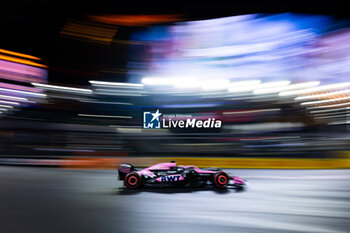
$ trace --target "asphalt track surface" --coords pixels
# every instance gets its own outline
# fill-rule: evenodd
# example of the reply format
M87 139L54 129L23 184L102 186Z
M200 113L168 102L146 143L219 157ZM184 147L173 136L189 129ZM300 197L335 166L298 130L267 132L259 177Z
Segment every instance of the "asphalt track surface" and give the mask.
M350 232L350 170L228 170L233 173L249 180L249 189L242 192L231 190L221 192L211 188L193 189L145 189L138 191L130 191L123 189L121 181L116 181L116 171L68 170L48 168L8 167L0 167L0 233L86 233L147 232L157 233L169 232L183 233L192 232L232 232L277 233L310 232L320 233L331 232Z

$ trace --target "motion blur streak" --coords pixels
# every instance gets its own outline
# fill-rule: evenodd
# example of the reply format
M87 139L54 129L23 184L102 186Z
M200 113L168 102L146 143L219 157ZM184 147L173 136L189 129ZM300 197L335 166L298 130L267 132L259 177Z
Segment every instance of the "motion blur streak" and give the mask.
M72 39L77 39L85 41L97 43L97 44L110 45L113 40L114 37L117 32L117 28L113 27L109 27L104 25L97 25L90 23L86 22L74 21L69 21L63 28L61 32L61 36L68 37Z
M291 91L281 92L280 95L283 96L296 95L305 94L309 93L322 91L327 90L343 88L348 87L350 86L350 82L344 82L346 83L341 83L326 85L313 88L301 90Z
M348 108L343 108L331 109L319 110L311 111L309 112L313 114L320 113L330 112L339 111L346 110L350 109L350 108L346 107Z
M0 99L4 99L15 100L23 101L27 101L29 99L18 97L16 97L4 95L0 95Z
M164 14L154 15L109 15L105 14L107 15L93 15L89 16L90 19L97 22L101 22L103 23L115 25L132 26L145 26L153 24L171 22L181 20L180 15L169 14L169 15Z
M39 97L45 97L46 95L44 94L32 92L22 91L10 89L4 88L0 88L0 91L8 92L17 93L21 94L34 96Z
M350 102L346 102L346 103L333 104L329 105L324 105L312 107L307 108L309 109L313 109L322 108L329 108L338 107L345 106L350 104Z
M280 111L280 109L278 108L274 108L276 109L267 109L255 110L241 111L227 112L223 112L223 114L239 114L254 113L261 112Z
M109 86L120 86L137 87L143 87L143 84L129 83L124 83L110 82L94 81L93 80L89 81L89 82L94 85Z
M350 94L350 90L341 90L343 91L338 91L326 93L321 94L309 95L297 97L296 96L295 100L298 100L313 99L327 97L332 96L336 96L344 94Z
M5 108L14 108L12 106L6 105L0 105L0 107Z
M24 93L29 94L29 93L40 94L39 92L42 92L42 90L30 87L19 85L17 85L5 83L0 82L0 88L3 88L7 90L18 91L20 91L17 93ZM24 92L21 92L22 91Z
M42 84L36 83L32 83L32 85L33 85L40 88L52 90L56 90L68 92L79 93L91 94L92 92L92 90L80 88L76 88L61 86L54 85Z
M232 87L227 90L230 92L240 92L251 91L258 87L258 85L262 82L259 80L248 80L250 81L233 82L228 86Z
M339 101L346 100L350 99L350 96L346 97L336 98L333 99L325 100L316 101L306 102L301 103L301 105L310 105L321 104L326 103Z
M84 151L84 156L102 158L105 154L117 159L121 152L131 157L153 156L212 157L282 158L339 159L336 152L350 150L348 139L348 126L329 124L344 119L348 114L350 84L347 79L349 72L348 41L350 37L349 29L331 16L288 14L255 14L194 21L189 20L179 21L178 15L132 15L92 14L83 19L67 19L58 30L60 36L48 69L0 59L0 101L2 112L3 145L0 149L5 159L10 161L17 156L30 156L31 162L53 156L63 160L81 156L75 153ZM143 112L158 110L164 115L186 114L202 120L213 118L222 122L222 127L214 129L199 129L179 128L152 130L141 129L143 122ZM40 63L36 57L0 49L1 55ZM33 150L33 148L50 148L60 153L48 150ZM126 44L113 44L117 40L125 40Z
M0 53L3 53L16 56L21 57L27 58L29 59L41 61L42 59L37 57L21 53L11 51L2 49L0 49Z
M4 104L17 105L21 105L17 102L7 101L1 100L0 99L0 103Z
M47 68L47 67L48 66L44 65L34 62L32 62L32 61L19 58L12 57L4 55L1 55L0 53L0 59L3 60L14 62L22 64L26 64L28 65L40 67Z
M91 117L95 117L110 118L124 118L128 119L133 117L127 116L116 116L104 115L100 115L84 114L77 114L80 116Z
M296 89L300 89L317 86L321 83L318 81L313 81L315 82L310 82L300 83L289 85L280 85L275 87L271 87L263 88L259 87L255 90L252 92L255 94L264 94L275 93L283 91L291 90Z
M86 4L77 3L78 9L53 14L49 11L33 14L34 8L31 1L26 10L12 15L21 23L21 30L13 26L11 19L5 22L10 27L3 36L8 38L1 48L17 48L11 51L0 48L0 233L131 233L190 232L305 233L350 232L350 169L350 148L350 21L341 17L287 13L281 14L254 14L195 20L175 14L141 15L113 13L113 9L107 9L108 14L98 7L88 12L83 12ZM127 161L139 168L175 159L179 165L195 165L202 168L219 167L249 181L248 189L242 192L229 189L218 190L211 187L127 190L121 181L117 181L117 166ZM35 15L34 28L22 20ZM68 1L61 10L76 4ZM199 11L203 4L197 4L194 11ZM170 2L171 7L178 6L178 2Z
M186 233L195 232L231 232L288 233L292 232L319 233L333 232L346 233L350 227L349 182L350 174L348 170L267 170L261 169L227 170L237 175L244 177L249 180L249 189L244 192L235 192L234 190L222 191L209 188L175 189L143 189L134 191L123 188L122 182L115 179L115 171L89 171L85 170L77 171L39 168L0 167L1 186L4 191L0 193L1 200L8 200L0 202L0 214L3 232L46 232L49 228L51 233L74 232L96 233L129 232L182 232ZM324 183L331 184L331 188Z
M2 49L0 49L0 73L0 95L1 119L14 119L18 117L19 110L24 110L31 106L34 106L38 104L38 98L47 97L41 90L30 86L30 82L46 82L47 74L47 70L42 68L48 68L46 66L30 60L41 61L40 58L25 54Z

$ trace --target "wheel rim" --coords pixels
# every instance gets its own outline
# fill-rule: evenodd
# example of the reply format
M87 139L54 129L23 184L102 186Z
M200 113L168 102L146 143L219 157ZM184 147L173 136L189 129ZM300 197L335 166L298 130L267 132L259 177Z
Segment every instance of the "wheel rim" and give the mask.
M226 176L222 175L221 174L218 178L218 183L221 185L225 185L227 181L227 180Z
M128 183L131 185L136 185L137 183L137 178L134 176L132 176L128 178Z

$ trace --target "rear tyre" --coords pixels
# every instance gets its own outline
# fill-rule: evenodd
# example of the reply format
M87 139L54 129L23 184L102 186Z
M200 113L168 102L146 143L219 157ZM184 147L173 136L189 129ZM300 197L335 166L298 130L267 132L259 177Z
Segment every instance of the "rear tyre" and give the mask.
M224 172L219 172L215 174L213 179L215 187L220 188L220 189L225 188L229 181L228 175Z
M125 176L124 183L125 186L130 189L135 189L139 187L140 187L141 183L142 182L141 177L138 173L134 172L130 172L132 173L129 173Z

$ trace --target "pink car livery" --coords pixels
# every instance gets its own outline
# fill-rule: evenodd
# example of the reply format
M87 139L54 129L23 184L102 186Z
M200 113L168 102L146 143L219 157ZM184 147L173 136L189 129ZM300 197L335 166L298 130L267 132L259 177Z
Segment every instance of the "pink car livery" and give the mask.
M124 181L125 186L130 189L135 189L144 186L144 187L151 186L159 187L170 186L196 187L211 184L215 187L221 189L229 187L233 187L239 189L243 189L246 185L246 181L240 177L232 176L220 169L216 168L209 168L201 169L195 166L178 166L174 160L169 163L161 163L139 170L138 170L131 164L126 163L122 164L118 170L119 179Z

